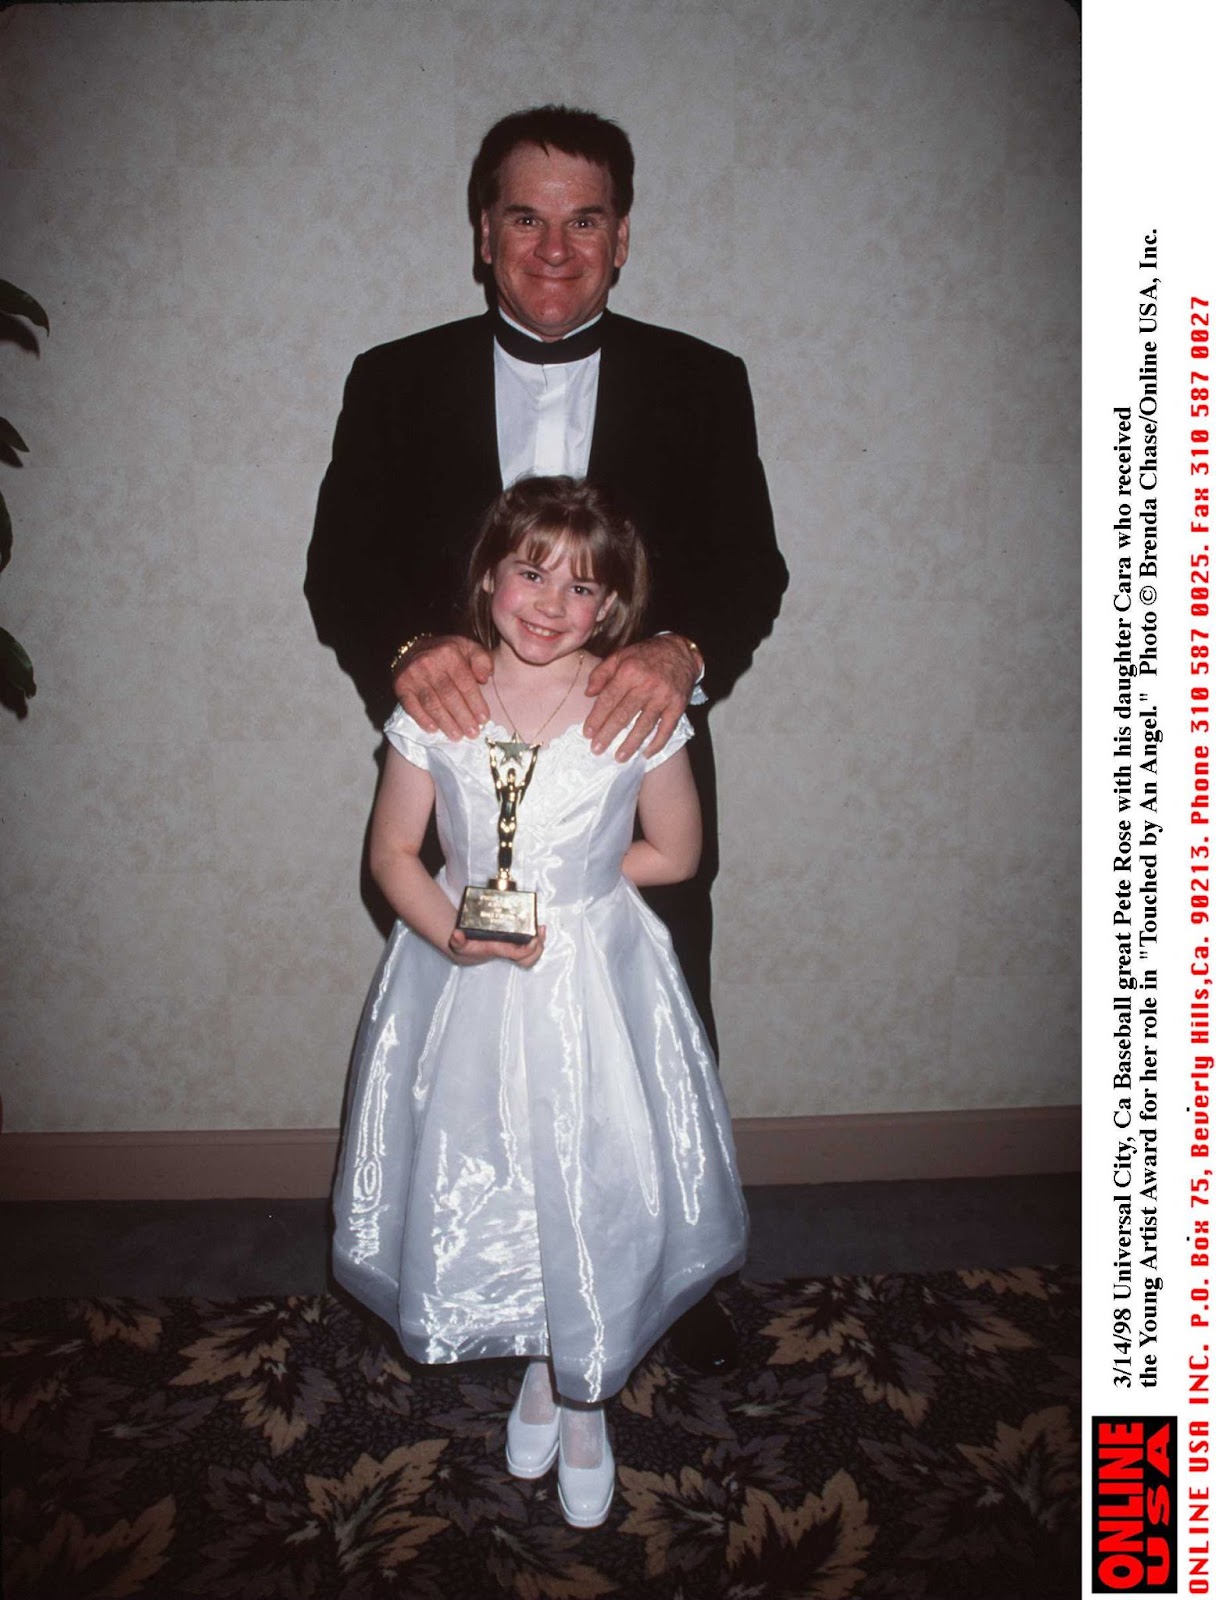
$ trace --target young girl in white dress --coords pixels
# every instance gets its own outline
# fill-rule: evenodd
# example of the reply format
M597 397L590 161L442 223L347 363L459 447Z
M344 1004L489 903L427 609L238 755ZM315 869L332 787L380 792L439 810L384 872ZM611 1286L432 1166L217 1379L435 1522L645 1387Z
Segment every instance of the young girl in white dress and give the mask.
M635 635L646 605L646 557L632 525L597 488L566 479L528 479L505 491L486 516L471 562L468 627L493 653L488 739L540 746L518 809L511 877L538 897L540 929L526 944L470 939L455 926L462 889L490 881L497 867L499 807L485 739L456 741L424 731L400 708L385 727L390 747L371 825L371 870L399 918L368 996L355 1053L335 1195L335 1277L395 1329L407 1354L424 1363L519 1355L531 1358L507 1427L507 1468L518 1477L540 1478L557 1459L560 1506L572 1526L595 1527L608 1517L616 1473L602 1406L675 1319L745 1260L747 1225L728 1117L711 1054L662 924L645 906L636 887L681 881L697 869L701 816L684 744L692 733L685 717L659 755L615 759L625 735L597 757L580 730L590 708L584 689L593 664ZM418 852L433 810L446 865L434 879Z

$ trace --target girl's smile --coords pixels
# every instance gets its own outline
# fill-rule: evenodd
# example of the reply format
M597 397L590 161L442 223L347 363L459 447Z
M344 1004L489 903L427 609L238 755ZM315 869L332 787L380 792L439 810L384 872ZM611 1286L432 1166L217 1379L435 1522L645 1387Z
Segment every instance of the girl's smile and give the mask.
M607 613L614 599L600 582L574 571L568 548L559 544L543 563L530 561L519 550L502 559L485 581L491 596L491 619L504 645L527 665L545 666L581 649Z

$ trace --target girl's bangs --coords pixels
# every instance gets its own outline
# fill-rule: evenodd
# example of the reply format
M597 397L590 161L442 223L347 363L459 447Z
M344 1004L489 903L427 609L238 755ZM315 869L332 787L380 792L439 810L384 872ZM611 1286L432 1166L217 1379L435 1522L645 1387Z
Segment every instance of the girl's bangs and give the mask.
M568 527L538 525L529 528L520 543L518 551L525 561L542 566L569 550L572 574L581 581L603 582L596 568L597 546L599 542L593 534L586 534Z

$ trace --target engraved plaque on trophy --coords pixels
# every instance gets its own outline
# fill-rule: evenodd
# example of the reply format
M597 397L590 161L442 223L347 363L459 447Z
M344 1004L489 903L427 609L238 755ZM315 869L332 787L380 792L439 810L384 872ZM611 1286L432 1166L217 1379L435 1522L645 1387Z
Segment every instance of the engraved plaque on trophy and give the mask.
M470 939L497 940L522 944L534 938L537 931L536 892L519 890L511 876L514 840L519 806L530 781L540 747L528 745L516 738L510 741L486 740L495 791L499 801L497 872L485 887L470 885L463 892L456 926Z

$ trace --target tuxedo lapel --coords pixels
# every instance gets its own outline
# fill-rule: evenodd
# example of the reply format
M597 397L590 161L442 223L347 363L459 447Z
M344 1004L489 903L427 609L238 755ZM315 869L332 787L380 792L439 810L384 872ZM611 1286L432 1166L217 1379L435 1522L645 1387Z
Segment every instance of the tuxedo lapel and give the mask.
M488 504L502 489L498 457L492 324L489 313L459 326L461 334L469 343L446 363L432 416L436 428L434 466L457 474L462 494L482 505Z
M661 368L655 371L650 351L631 319L614 318L605 332L588 474L592 481L609 485L623 499L645 534L669 519L664 510L667 459L671 452L673 429L679 426L678 383L673 391L671 371Z
M613 316L606 328L602 348L588 476L593 481L617 485L621 489L634 480L638 459L637 439L640 422L639 412L643 385L639 382L638 354L628 326Z

